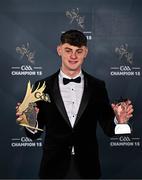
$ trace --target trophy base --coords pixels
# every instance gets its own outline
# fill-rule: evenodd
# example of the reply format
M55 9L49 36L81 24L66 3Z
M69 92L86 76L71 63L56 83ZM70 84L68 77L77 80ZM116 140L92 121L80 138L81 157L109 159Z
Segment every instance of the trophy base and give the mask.
M39 128L33 127L29 125L25 124L20 124L21 126L29 128L35 130L44 131L44 130Z
M131 134L131 130L128 124L117 124L115 128L115 134Z

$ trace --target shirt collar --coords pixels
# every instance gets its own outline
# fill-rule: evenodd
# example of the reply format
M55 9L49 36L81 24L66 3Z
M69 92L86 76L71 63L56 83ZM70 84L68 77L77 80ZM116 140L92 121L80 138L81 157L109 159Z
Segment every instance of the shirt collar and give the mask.
M82 70L80 70L80 71L76 76L72 78L67 75L61 70L60 69L59 77L62 78L74 79L80 76L82 80L83 76Z

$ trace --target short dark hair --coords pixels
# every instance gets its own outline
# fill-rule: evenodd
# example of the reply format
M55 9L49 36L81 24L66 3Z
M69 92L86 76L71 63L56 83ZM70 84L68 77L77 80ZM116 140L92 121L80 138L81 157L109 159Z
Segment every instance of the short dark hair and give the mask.
M62 34L60 39L62 44L67 43L71 45L79 47L83 46L87 46L87 39L85 35L80 31L76 30L71 30L67 31Z

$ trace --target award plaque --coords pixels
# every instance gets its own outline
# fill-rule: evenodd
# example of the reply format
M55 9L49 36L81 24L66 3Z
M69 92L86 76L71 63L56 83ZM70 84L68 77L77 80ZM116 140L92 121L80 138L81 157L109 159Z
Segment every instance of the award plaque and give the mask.
M18 124L25 127L35 130L43 131L42 129L38 128L36 128L37 118L37 112L35 108L36 107L36 103L37 101L41 101L50 102L50 99L48 94L43 93L46 87L45 82L42 85L42 87L40 83L39 83L36 89L33 90L33 85L31 86L30 80L27 85L27 89L26 94L23 101L18 108L17 113L21 114L19 119L17 119Z
M131 130L129 125L127 123L123 124L119 124L119 122L115 127L115 134L131 134ZM126 101L129 99L125 99L121 98L116 104L118 104L118 116L120 114L121 110L124 110L125 112L126 108Z

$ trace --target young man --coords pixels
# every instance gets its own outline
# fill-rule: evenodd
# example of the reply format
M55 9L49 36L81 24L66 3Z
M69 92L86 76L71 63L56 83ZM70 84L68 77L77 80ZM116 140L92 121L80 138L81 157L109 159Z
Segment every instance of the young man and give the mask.
M114 135L114 130L115 126L114 119L116 117L118 123L125 123L132 115L133 110L130 100L125 105L125 113L123 109L119 109L118 105L110 105L104 82L93 77L81 69L88 52L86 36L82 32L75 30L69 30L61 35L61 41L57 49L58 54L61 59L61 68L54 74L49 77L37 82L42 84L45 80L46 86L45 93L49 94L51 102L38 102L37 105L39 109L37 119L39 128L44 129L45 137L43 148L43 155L40 168L40 178L45 179L77 178L95 179L99 178L101 174L98 151L98 145L96 137L96 129L98 121L106 135L110 136ZM41 133L40 131L32 132L26 129L27 136L34 140L39 137Z

